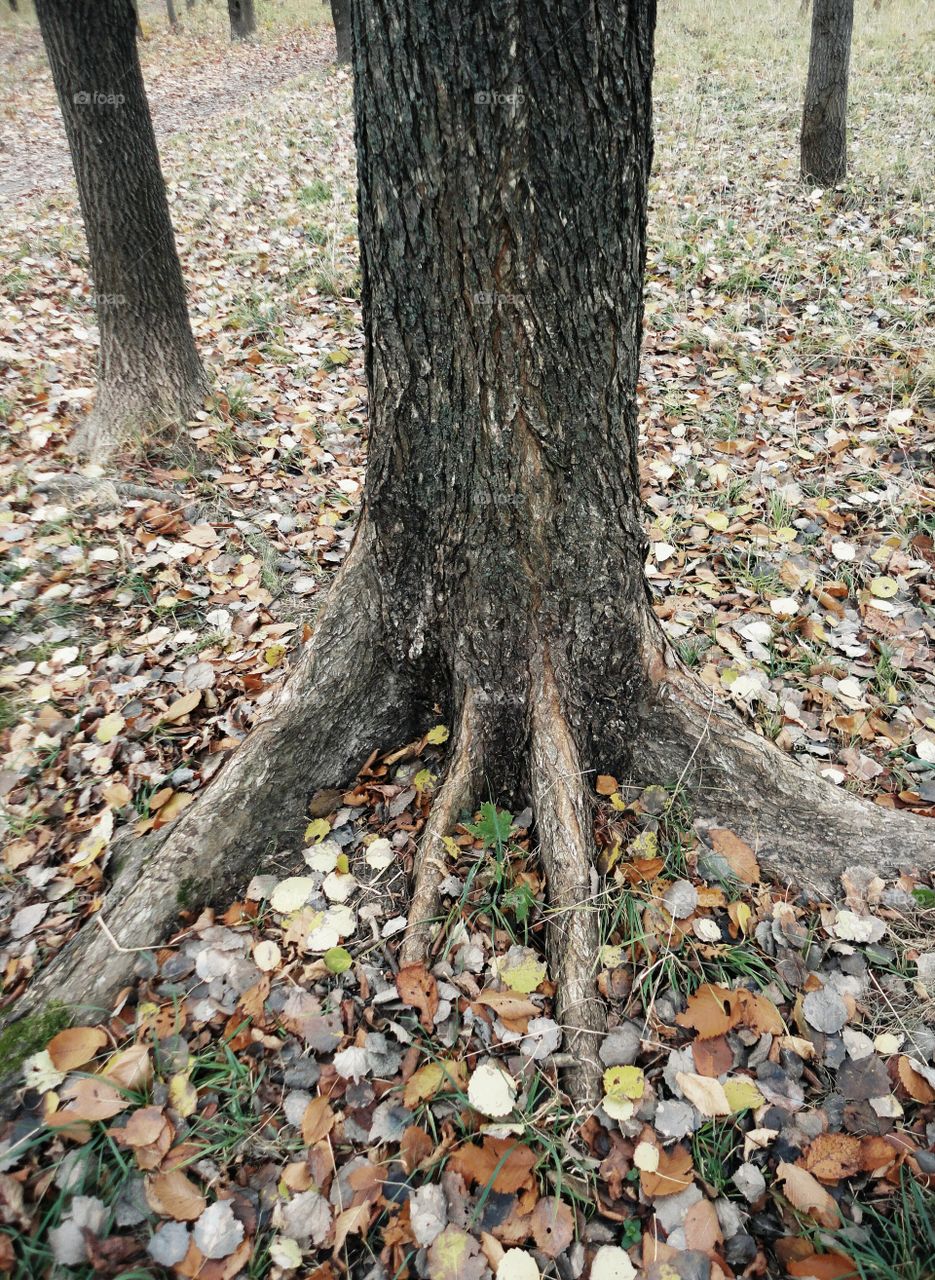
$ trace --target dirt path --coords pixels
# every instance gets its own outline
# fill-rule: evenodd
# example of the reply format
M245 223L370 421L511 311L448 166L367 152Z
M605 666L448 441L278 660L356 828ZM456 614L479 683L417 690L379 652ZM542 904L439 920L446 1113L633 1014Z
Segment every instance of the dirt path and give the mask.
M333 60L333 35L327 28L302 36L288 35L273 43L226 45L183 37L162 36L147 43L142 52L147 92L158 140L183 130L189 125L212 117L252 112L274 90ZM50 76L37 30L1 34L0 81L5 85L7 106L0 119L0 206L16 201L23 196L73 185L68 148ZM189 59L181 60L182 40L193 47Z

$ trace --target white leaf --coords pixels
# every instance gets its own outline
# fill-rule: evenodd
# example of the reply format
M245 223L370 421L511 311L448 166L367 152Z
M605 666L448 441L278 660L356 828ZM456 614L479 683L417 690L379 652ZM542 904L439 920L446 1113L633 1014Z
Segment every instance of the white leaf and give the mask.
M189 1227L183 1222L168 1221L161 1224L151 1237L146 1250L157 1264L167 1267L173 1267L185 1257L189 1248Z
M276 885L270 897L270 905L277 912L285 914L298 910L305 905L315 887L315 881L310 877L294 877L286 877Z
M219 1200L205 1209L195 1224L193 1234L195 1243L207 1259L219 1259L229 1256L241 1242L244 1236L243 1224L234 1216L231 1200Z
M366 849L365 860L369 866L376 870L382 871L392 864L397 856L389 840L381 837L371 843Z
M687 1099L706 1117L725 1116L731 1114L731 1107L723 1086L716 1079L692 1073L679 1072L675 1075L677 1083Z
M516 1248L510 1248L503 1256L496 1269L496 1280L540 1280L541 1274L534 1258L526 1251Z
M469 1083L468 1096L471 1105L483 1115L493 1118L505 1117L513 1110L517 1091L515 1081L494 1062L488 1062L480 1065L474 1072Z
M410 1198L410 1220L413 1233L418 1244L424 1247L430 1246L448 1223L448 1213L447 1200L443 1189L437 1185L426 1184L414 1192Z
M626 1251L619 1246L605 1245L598 1249L592 1262L590 1273L590 1280L634 1280L637 1273Z
M343 1079L353 1079L356 1083L367 1075L370 1068L369 1056L366 1050L359 1047L352 1046L335 1055L333 1062L334 1068Z

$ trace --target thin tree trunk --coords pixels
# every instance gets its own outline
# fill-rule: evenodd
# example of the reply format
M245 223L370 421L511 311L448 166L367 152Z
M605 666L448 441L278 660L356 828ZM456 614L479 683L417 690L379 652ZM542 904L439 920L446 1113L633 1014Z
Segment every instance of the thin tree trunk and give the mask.
M167 14L170 27L177 30L178 24L178 19L175 7L174 0L166 0Z
M549 969L573 1067L566 1082L577 1101L590 1104L600 1093L599 1039L605 1015L593 982L600 930L593 888L591 775L598 770L688 788L760 847L762 864L827 890L843 867L865 855L887 868L935 864L931 823L896 816L837 792L720 709L667 650L646 593L637 465L636 384L641 329L647 183L651 157L650 87L654 4L596 0L585 12L570 0L505 5L496 25L480 21L470 0L385 0L353 7L363 313L370 403L370 458L359 530L301 661L273 710L158 847L132 845L103 904L108 931L88 925L30 988L28 1008L48 999L106 1004L130 972L134 947L157 945L176 919L175 886L184 881L190 904L236 885L271 852L294 846L311 791L344 781L371 749L395 744L433 721L440 703L453 730L449 767L417 854L404 964L430 958L439 903L438 842L493 786L504 801L532 799L549 901Z
M69 142L87 237L100 335L99 381L95 409L84 431L81 446L98 460L122 444L163 424L184 422L204 396L205 380L191 331L182 276L135 41L135 10L126 0L37 0L36 7Z
M352 58L352 35L351 0L332 0L332 13L335 29L337 50L336 55L337 64L345 64L350 62Z
M232 40L239 40L248 38L255 33L256 27L254 0L228 0L228 8Z
M814 0L812 18L809 64L801 131L801 173L804 181L824 187L834 186L845 178L847 169L847 106L850 51L853 22L853 0Z

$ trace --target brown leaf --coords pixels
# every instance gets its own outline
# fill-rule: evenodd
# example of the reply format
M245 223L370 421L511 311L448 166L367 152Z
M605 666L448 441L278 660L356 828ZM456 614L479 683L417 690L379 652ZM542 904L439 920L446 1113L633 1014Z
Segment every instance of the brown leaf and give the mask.
M654 1171L643 1170L640 1174L640 1183L643 1193L650 1199L677 1194L682 1191L693 1181L694 1171L690 1150L681 1145L677 1145L670 1151L660 1147L658 1166Z
M785 1268L789 1276L808 1278L812 1280L852 1280L857 1274L856 1267L847 1256L837 1252L830 1252L821 1254L812 1253L804 1257L786 1262Z
M363 1234L369 1225L372 1207L370 1201L364 1201L345 1210L336 1217L334 1224L334 1240L333 1249L336 1256L342 1248L349 1234Z
M52 1038L46 1046L56 1070L64 1072L68 1072L83 1066L92 1060L108 1041L107 1034L99 1027L69 1027Z
M540 1251L550 1258L556 1258L569 1246L574 1236L574 1218L568 1206L557 1197L542 1197L531 1215L531 1232Z
M411 1174L434 1150L434 1144L426 1131L418 1126L410 1125L405 1130L399 1146L399 1156L406 1172Z
M793 1207L811 1216L821 1225L831 1229L840 1226L840 1213L834 1200L817 1179L810 1173L804 1169L788 1162L779 1162L776 1172L777 1180L783 1183L784 1194Z
M702 1199L690 1207L685 1217L684 1226L687 1248L711 1255L723 1240L723 1236L716 1210L713 1203L707 1199Z
M301 1125L302 1138L306 1145L311 1146L326 1136L331 1130L335 1122L335 1115L326 1098L321 1095L311 1099L304 1112Z
M725 1037L719 1036L704 1040L697 1038L692 1042L691 1047L696 1069L699 1075L713 1077L717 1077L729 1071L734 1066L734 1054L729 1043Z
M900 1082L905 1090L914 1101L922 1103L929 1103L935 1100L935 1090L921 1074L915 1070L910 1061L904 1054L898 1058L897 1070Z
M199 1188L187 1176L180 1167L145 1179L145 1189L146 1199L155 1212L178 1221L193 1221L199 1217L206 1207L206 1200Z
M420 1023L428 1032L434 1028L434 1015L438 1008L439 1000L436 980L426 969L424 964L418 963L402 967L396 977L397 990L403 1003L420 1011Z
M618 782L612 775L598 775L596 780L595 789L598 795L605 796L609 796L615 793L618 788Z
M732 993L724 988L711 984L703 984L687 1001L685 1010L676 1017L676 1021L681 1027L695 1030L701 1039L709 1039L725 1035L736 1023L732 1005Z
M729 829L713 828L707 833L714 851L726 860L736 877L746 883L753 884L760 882L761 872L752 847Z
M64 1108L49 1115L46 1122L50 1127L57 1128L77 1121L92 1122L110 1119L128 1107L131 1103L111 1084L97 1076L82 1078L62 1095L69 1100Z
M810 1145L798 1162L821 1182L835 1184L843 1178L851 1177L860 1171L861 1147L860 1139L844 1133L825 1133L819 1135Z
M527 1146L514 1140L487 1138L481 1146L471 1143L465 1144L449 1158L448 1168L461 1174L466 1183L490 1184L494 1190L508 1194L516 1192L532 1182L537 1157Z

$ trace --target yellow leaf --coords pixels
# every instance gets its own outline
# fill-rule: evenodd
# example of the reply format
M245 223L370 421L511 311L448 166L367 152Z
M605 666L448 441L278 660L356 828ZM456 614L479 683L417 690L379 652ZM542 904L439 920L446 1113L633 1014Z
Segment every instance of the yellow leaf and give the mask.
M528 955L512 964L509 968L501 968L498 975L511 990L524 994L528 994L536 990L546 976L546 965L535 956L531 951Z
M103 744L109 744L124 728L126 723L124 717L118 712L114 712L100 719L95 734L96 739Z
M409 1109L441 1092L447 1092L464 1086L466 1078L466 1064L462 1061L443 1061L428 1063L413 1073L405 1087L403 1097L404 1105Z
M745 903L739 901L728 904L728 914L730 918L742 934L746 935L747 931L747 927L750 921L752 914L751 908Z
M763 1104L764 1098L752 1080L741 1078L735 1078L726 1080L723 1086L723 1091L727 1098L732 1114L746 1109L755 1109Z
M729 519L725 513L718 511L712 510L705 513L703 517L705 524L713 530L723 532L727 530L729 526Z
M170 1077L169 1084L169 1105L183 1118L187 1118L193 1114L197 1106L197 1091L191 1083L188 1072L181 1072Z
M426 768L417 772L413 778L413 784L418 792L430 791L434 786L436 779L436 774Z
M611 804L614 809L618 811L622 811L626 809L627 806L625 801L619 792L615 792L610 798Z
M870 591L875 597L887 599L896 595L898 591L898 584L893 578L886 576L878 576L873 579L870 584Z
M603 1084L605 1095L613 1101L636 1100L642 1097L645 1086L644 1072L641 1068L633 1066L616 1066L607 1069L603 1076Z
M306 829L304 837L305 843L319 842L325 839L331 833L331 827L328 821L323 818L317 818L310 821Z
M271 668L276 667L282 660L286 652L286 646L281 643L277 643L271 645L266 648L263 654L264 661Z
M427 744L435 745L439 745L447 741L449 734L449 729L443 725L437 725L426 733L425 740Z

